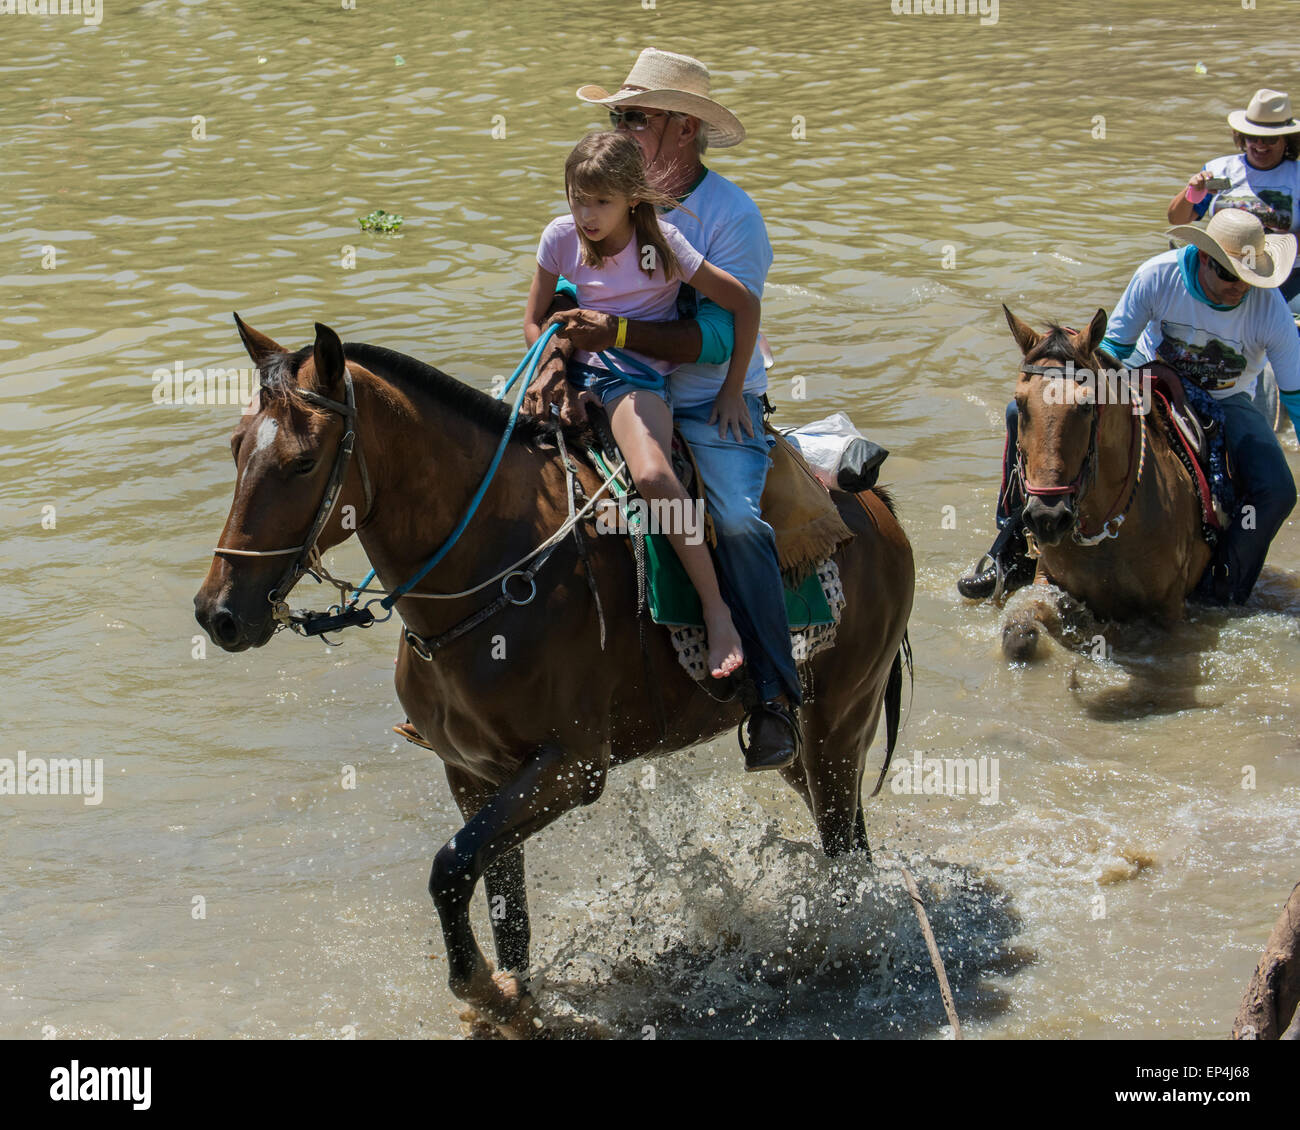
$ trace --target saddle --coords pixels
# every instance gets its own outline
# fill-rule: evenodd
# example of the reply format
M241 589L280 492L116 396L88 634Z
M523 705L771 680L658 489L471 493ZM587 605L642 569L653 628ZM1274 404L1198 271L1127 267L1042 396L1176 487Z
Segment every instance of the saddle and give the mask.
M1203 527L1208 532L1222 530L1225 517L1232 512L1234 502L1226 473L1222 428L1209 412L1201 413L1189 395L1184 381L1172 367L1162 361L1154 360L1142 366L1142 371L1151 373L1153 402L1162 409L1170 442L1193 482L1201 505ZM1197 399L1204 401L1207 395L1198 391Z
M771 464L761 501L761 515L774 528L793 657L799 666L833 643L846 599L832 553L853 535L820 482L794 447L768 427L776 442L771 449ZM679 661L693 679L707 684L706 641L699 599L672 547L657 533L627 539L638 568L638 602L652 622L668 630ZM688 494L699 501L704 513L704 537L713 548L718 540L706 505L703 479L688 444L675 429L672 450L673 467ZM588 450L593 462L605 475L622 460L603 411L592 410L591 420L598 445ZM632 498L632 484L624 481L616 492L624 505Z
M816 572L817 567L853 536L830 496L797 449L785 437L765 422L765 433L774 441L768 454L771 462L760 503L762 517L774 530L779 568L788 583L797 584ZM717 536L706 503L707 494L701 473L686 440L674 429L672 451L674 469L688 494L705 504L704 529L709 546L717 548ZM623 461L603 410L590 412L605 462L612 467Z

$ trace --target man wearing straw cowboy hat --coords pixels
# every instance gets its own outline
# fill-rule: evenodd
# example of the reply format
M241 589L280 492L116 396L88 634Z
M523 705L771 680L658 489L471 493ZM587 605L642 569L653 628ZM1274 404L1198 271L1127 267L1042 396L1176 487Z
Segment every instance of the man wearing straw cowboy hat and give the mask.
M1246 211L1229 208L1214 215L1205 229L1188 224L1172 228L1165 234L1188 241L1186 246L1154 256L1138 268L1110 318L1103 348L1134 367L1158 358L1176 370L1186 386L1208 392L1215 416L1221 414L1224 439L1243 511L1224 534L1209 578L1215 599L1244 603L1256 583L1270 544L1296 503L1296 486L1270 423L1254 405L1253 392L1266 357L1274 369L1282 401L1300 438L1300 344L1290 312L1278 289L1288 276L1296 259L1296 242L1290 234L1266 234L1258 217ZM957 586L964 596L982 598L994 591L998 570L1022 584L1033 576L1024 566L1024 540L1019 515L1006 501L1008 473L1004 462L1004 488L999 500L1000 534L989 554ZM1009 452L1016 450L1016 418L1008 411Z
M675 423L690 445L702 475L718 541L716 554L721 588L740 635L756 699L748 719L747 769L783 768L795 759L801 739L797 711L802 692L791 652L783 589L772 528L761 518L759 505L769 464L763 421L763 397L767 382L761 350L755 350L743 387L745 434L722 436L712 406L725 377L733 339L731 315L683 286L676 322L640 322L589 310L572 310L558 315L563 333L577 348L594 352L620 346L678 364L668 383ZM700 253L760 297L773 256L760 212L746 192L702 163L706 149L736 146L746 135L736 116L712 98L708 68L692 57L649 48L642 51L619 90L612 94L593 84L577 90L578 99L607 109L612 128L628 131L641 147L650 178L685 207L672 211L670 220ZM566 418L572 418L572 401L558 375L529 395L533 411L555 400L564 401Z

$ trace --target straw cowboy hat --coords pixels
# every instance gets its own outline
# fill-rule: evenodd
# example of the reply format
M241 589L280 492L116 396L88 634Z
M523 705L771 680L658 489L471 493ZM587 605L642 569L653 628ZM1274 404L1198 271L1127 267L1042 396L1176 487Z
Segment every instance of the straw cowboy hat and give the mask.
M576 92L580 100L609 107L632 105L686 114L700 119L706 125L709 145L720 148L736 145L745 138L745 130L736 116L710 97L710 79L708 70L700 61L688 56L647 48L641 52L619 91L612 95L598 85L585 85Z
M1297 252L1295 238L1289 234L1265 234L1262 224L1256 216L1241 209L1226 209L1214 215L1204 229L1194 225L1182 225L1169 229L1166 234L1193 244L1250 285L1263 288L1277 288L1288 278L1295 261Z
M1273 136L1300 133L1300 125L1293 119L1288 94L1264 88L1257 91L1245 111L1232 111L1227 119L1232 129L1241 134L1257 136Z

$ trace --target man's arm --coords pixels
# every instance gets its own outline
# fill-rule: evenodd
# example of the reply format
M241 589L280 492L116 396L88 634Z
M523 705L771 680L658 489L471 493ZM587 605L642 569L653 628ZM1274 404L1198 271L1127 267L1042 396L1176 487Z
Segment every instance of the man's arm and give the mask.
M1129 283L1108 319L1107 330L1101 346L1122 363L1132 354L1147 327L1154 317L1154 310L1151 303L1151 289L1143 271L1140 267Z
M1268 340L1265 347L1266 355L1276 378L1281 402L1291 420L1298 439L1300 439L1300 338L1297 334L1294 321L1286 304L1279 293L1275 291L1277 300L1270 311Z
M666 322L648 322L629 320L625 347L654 358L679 364L693 362L699 357L702 337L697 323L692 319ZM618 318L614 315L583 309L573 309L557 315L556 320L562 324L561 334L578 349L596 353L613 348L617 339Z

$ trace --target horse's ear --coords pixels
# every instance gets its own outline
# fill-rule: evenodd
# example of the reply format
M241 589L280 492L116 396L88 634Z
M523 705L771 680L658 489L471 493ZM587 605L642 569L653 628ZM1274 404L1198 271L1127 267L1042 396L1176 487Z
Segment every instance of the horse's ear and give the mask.
M232 313L243 344L251 359L259 369L267 367L266 363L274 356L286 353L285 349L267 336L247 325L237 313Z
M334 389L341 384L345 368L345 360L342 342L336 333L328 326L319 323L315 325L316 338L313 350L314 368L317 390L326 395L331 395Z
M1077 336L1076 343L1079 354L1085 359L1090 358L1100 344L1105 335L1108 319L1104 309L1099 308L1086 330Z
M1043 338L1028 325L1016 317L1004 303L1002 308L1013 336L1023 355L1027 355Z

